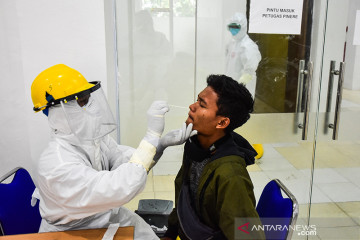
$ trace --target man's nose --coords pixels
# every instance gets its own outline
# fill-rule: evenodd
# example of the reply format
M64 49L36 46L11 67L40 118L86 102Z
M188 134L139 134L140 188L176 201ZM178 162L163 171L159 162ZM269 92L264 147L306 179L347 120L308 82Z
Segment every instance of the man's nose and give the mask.
M197 103L194 103L190 105L189 108L191 111L195 111L195 104Z

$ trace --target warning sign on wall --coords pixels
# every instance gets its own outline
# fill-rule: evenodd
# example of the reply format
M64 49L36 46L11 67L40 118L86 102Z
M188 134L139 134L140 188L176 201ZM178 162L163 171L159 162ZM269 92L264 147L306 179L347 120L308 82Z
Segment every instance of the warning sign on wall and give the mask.
M301 33L302 11L303 7L303 0L251 0L250 6L249 29L249 33L281 34L285 34L298 35Z

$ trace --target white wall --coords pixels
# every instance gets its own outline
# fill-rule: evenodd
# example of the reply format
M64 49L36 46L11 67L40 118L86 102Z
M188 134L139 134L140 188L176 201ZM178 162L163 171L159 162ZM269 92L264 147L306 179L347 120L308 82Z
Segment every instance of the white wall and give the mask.
M348 23L348 32L346 42L347 42L346 49L345 62L348 63L346 66L344 84L344 88L352 90L360 90L360 68L358 67L360 63L360 45L353 45L354 34L356 14L356 10L360 10L360 1L356 0L350 0L349 8Z
M104 91L107 84L104 15L104 2L100 0L20 0L0 0L0 73L1 84L0 97L1 103L0 137L0 176L17 166L22 166L32 171L32 161L36 161L47 144L49 137L47 118L41 113L33 113L30 89L33 80L42 70L59 63L63 63L80 71L89 81L102 80Z

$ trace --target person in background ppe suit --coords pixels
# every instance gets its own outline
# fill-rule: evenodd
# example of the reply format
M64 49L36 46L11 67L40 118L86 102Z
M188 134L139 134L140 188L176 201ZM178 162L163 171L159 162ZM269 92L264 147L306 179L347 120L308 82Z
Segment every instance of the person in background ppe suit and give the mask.
M259 63L261 59L261 55L258 48L257 44L247 35L247 20L245 15L241 13L236 13L229 21L227 27L233 38L226 46L226 68L225 75L226 75L241 83L245 84L247 88L255 99L256 79L256 71Z
M256 81L256 71L259 63L261 59L261 55L258 48L257 44L247 35L247 20L245 15L241 13L235 13L233 17L229 21L227 27L232 36L232 41L227 44L226 49L226 68L225 75L226 75L241 83L245 84L247 88L255 99ZM261 158L264 152L262 144L252 144L253 148L255 149L258 154L255 159Z
M121 206L128 202L144 189L148 172L155 163L153 159L156 152L159 157L167 146L181 144L192 134L192 124L173 131L161 138L164 128L164 115L169 109L165 101L154 101L147 112L148 126L145 136L136 150L127 146L118 145L109 135L117 127L105 96L99 82L88 82L81 73L63 64L58 64L45 70L36 77L31 86L31 94L34 105L34 112L42 111L48 116L48 120L51 131L51 139L48 145L35 165L34 172L34 179L36 186L33 196L32 204L36 203L36 199L40 200L40 212L42 220L39 232L62 231L67 230L101 228L107 227L111 224L119 224L119 226L135 226L135 239L158 239L151 227L136 214Z

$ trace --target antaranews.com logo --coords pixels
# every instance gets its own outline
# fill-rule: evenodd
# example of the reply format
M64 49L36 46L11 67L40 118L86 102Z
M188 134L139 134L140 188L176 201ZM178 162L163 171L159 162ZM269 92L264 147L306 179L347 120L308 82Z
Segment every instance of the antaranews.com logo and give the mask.
M266 234L266 239L284 239L289 233L293 235L306 236L313 236L317 235L316 225L310 225L300 224L290 225L289 219L281 218L272 218L262 219L263 222L260 222L259 219L239 219L241 218L235 220L235 239L264 239Z

